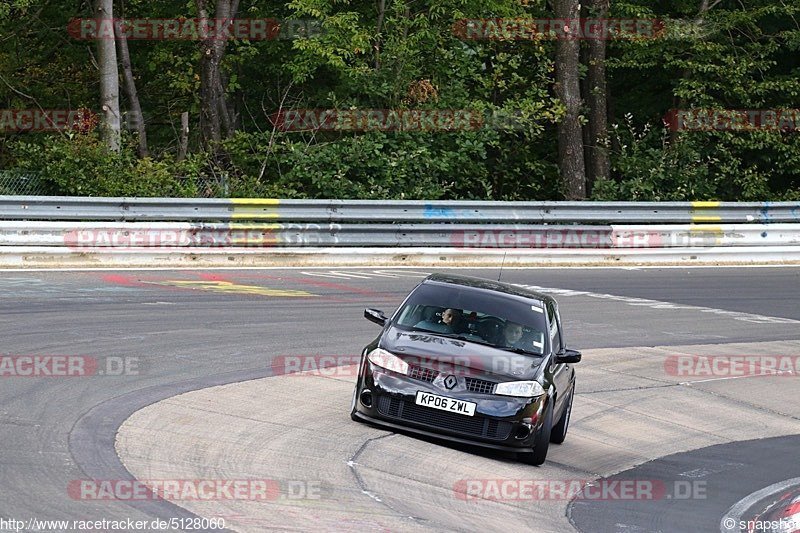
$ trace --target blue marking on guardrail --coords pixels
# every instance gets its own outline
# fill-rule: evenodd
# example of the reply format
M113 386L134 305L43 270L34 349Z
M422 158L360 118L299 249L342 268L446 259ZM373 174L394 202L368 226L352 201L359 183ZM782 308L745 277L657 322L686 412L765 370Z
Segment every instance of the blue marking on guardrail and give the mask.
M423 214L424 218L456 218L456 212L453 208L438 207L430 204L426 204L424 210Z
M761 216L763 224L764 223L770 223L771 221L771 217L769 213L770 206L771 202L767 201L763 203L763 206L760 211Z

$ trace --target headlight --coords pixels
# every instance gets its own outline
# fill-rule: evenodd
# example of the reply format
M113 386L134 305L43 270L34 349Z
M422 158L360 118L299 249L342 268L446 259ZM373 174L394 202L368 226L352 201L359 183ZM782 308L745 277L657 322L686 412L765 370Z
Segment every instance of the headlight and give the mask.
M409 366L405 361L383 349L377 348L368 354L368 359L372 364L391 371L407 375L409 370Z
M516 382L497 383L494 394L500 395L520 397L535 397L543 395L545 392L541 384L536 381L520 381Z

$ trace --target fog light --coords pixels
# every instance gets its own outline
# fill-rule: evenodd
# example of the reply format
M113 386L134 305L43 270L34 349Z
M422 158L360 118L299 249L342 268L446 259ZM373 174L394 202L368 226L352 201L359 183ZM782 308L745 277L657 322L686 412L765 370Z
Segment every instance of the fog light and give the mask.
M528 437L531 433L531 427L526 424L522 424L517 430L515 434L515 438L519 440L523 440Z
M360 395L360 400L363 405L367 407L371 407L373 401L372 396L372 392L369 390L363 390Z

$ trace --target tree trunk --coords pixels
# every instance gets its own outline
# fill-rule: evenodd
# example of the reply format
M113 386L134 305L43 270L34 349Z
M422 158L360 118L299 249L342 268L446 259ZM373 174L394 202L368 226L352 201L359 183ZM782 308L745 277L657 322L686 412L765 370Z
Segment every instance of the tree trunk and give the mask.
M225 53L227 39L216 36L211 36L201 42L200 75L201 86L200 91L201 108L200 115L200 125L203 143L206 147L211 149L215 156L220 155L220 143L223 137L223 129L226 137L232 133L232 123L226 100L225 89L220 71L220 66ZM239 0L217 0L214 17L219 21L236 17L238 9ZM205 0L196 0L200 19L209 18Z
M127 41L126 37L120 26L120 22L116 22L114 28L119 56L123 71L123 85L130 108L128 116L130 122L137 131L138 139L138 156L141 158L148 156L148 149L145 125L143 115L133 74Z
M588 70L587 74L588 88L586 93L589 107L588 140L590 158L587 165L588 187L589 190L595 180L607 180L610 176L610 163L608 147L608 118L607 85L605 68L606 56L606 39L589 39L588 44ZM590 0L591 17L604 19L608 16L609 0Z
M586 198L586 188L585 167L580 116L581 101L579 75L580 46L577 38L562 38L557 42L555 63L556 83L555 88L556 94L566 108L566 112L558 125L558 138L559 168L567 200L580 200ZM554 0L555 19L578 19L580 6L578 0Z
M188 112L183 112L181 115L181 127L179 139L179 144L177 157L177 161L182 161L186 157L188 150L189 122L189 116Z
M386 8L386 0L377 0L377 8L378 12L376 28L376 36L373 44L374 56L374 68L377 72L380 68L381 39L380 34L383 28L383 24Z
M593 180L591 162L592 157L590 137L591 138L590 124L585 124L582 130L582 138L584 155L587 189L587 197ZM588 46L580 45L580 64L589 66L589 51ZM583 76L580 80L580 93L585 96L589 94L589 76ZM581 19L590 18L590 14L586 5L581 4Z
M97 43L100 80L100 98L102 122L101 127L101 135L109 150L117 152L120 150L121 136L119 98L119 76L115 43L113 38L98 36ZM97 0L95 7L95 19L113 20L113 0Z

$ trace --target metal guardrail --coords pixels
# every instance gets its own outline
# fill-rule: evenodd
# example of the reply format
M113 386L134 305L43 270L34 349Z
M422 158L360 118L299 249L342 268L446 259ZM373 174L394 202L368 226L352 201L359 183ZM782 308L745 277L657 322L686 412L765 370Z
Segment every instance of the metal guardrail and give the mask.
M0 247L21 246L65 247L73 250L158 248L171 249L330 247L344 248L373 247L390 248L394 247L480 249L602 249L744 247L797 246L800 251L800 224L682 225L580 225L434 224L241 223L128 222L0 221Z
M800 223L800 202L511 202L455 201L286 200L270 199L211 199L0 196L0 220L61 221L83 220L92 221L180 221L203 222L260 221L322 223L375 223L384 222L419 224L442 223L521 224L689 224L694 223L745 224Z

